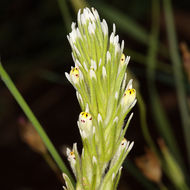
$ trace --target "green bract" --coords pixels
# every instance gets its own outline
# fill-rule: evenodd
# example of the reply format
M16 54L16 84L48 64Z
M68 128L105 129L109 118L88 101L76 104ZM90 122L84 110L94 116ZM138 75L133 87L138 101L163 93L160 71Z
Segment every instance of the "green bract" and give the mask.
M76 143L73 146L73 150L67 149L68 159L77 181L76 190L112 190L116 189L120 176L123 161L133 146L133 142L131 143L124 138L127 128L132 117L132 113L129 117L126 126L123 121L136 102L136 91L132 87L132 79L127 83L127 79L126 70L130 57L123 54L124 42L123 40L120 46L119 37L116 33L116 29L113 23L113 31L109 38L107 22L104 19L101 21L97 11L93 8L91 9L85 8L82 13L79 9L77 21L78 27L73 22L71 26L72 30L68 37L72 50L72 56L76 67L71 68L70 74L66 73L67 78L75 88L78 100L82 110L79 116L78 125L83 144L81 157L78 153ZM66 182L64 189L70 190L74 189L68 177L64 173L64 178Z

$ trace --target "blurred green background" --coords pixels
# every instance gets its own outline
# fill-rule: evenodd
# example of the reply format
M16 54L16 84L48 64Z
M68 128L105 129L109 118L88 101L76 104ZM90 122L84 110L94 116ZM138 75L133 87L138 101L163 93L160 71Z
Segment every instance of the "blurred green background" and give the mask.
M37 117L69 168L67 161L63 152L65 145L71 146L73 142L78 142L81 148L80 136L76 124L80 110L73 87L69 84L65 77L64 72L69 71L73 63L71 55L71 49L67 40L66 35L71 31L70 26L72 21L76 21L76 11L85 6L94 7L98 10L100 17L106 19L111 33L113 23L116 24L117 33L125 42L125 54L130 55L129 72L136 84L138 102L133 111L135 115L127 132L127 139L135 141L135 145L124 165L124 169L120 183L119 189L180 189L184 190L189 189L190 175L190 116L189 112L190 104L190 53L187 48L190 44L190 1L148 0L104 0L100 1L80 0L42 0L38 1L32 0L0 0L0 51L1 61L9 74ZM0 167L1 171L0 182L1 189L8 190L17 190L62 189L62 183L41 156L30 149L21 139L19 127L25 116L1 80L0 83ZM163 175L159 177L153 171L151 175L160 178L156 181L144 175L142 167L138 167L137 161L145 152L145 147L149 147L159 161L159 165L151 156L143 160L143 166L150 174L155 168ZM160 138L166 143L159 140L159 147L157 142Z

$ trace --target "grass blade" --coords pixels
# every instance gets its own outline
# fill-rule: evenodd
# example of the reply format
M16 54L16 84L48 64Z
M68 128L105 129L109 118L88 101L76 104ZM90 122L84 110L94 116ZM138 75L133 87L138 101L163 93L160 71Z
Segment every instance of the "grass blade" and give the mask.
M176 34L174 24L171 1L169 0L163 0L165 16L166 20L167 31L169 44L169 50L172 62L176 85L177 94L179 103L179 107L182 121L183 131L187 149L188 159L189 167L190 165L190 140L189 136L190 132L190 114L188 108L187 99L184 84L184 80L182 68L182 63L180 59Z
M181 155L172 130L171 129L170 124L162 107L159 99L155 85L155 71L157 52L159 29L160 5L158 4L160 4L158 0L153 0L152 3L153 3L152 7L152 30L150 38L150 43L148 51L147 60L147 80L150 99L153 112L158 128L161 134L167 143L171 151L180 164L182 164L182 159L180 155Z
M33 125L42 139L45 145L53 158L62 172L66 173L70 178L71 179L73 184L74 184L74 181L69 171L65 165L57 151L47 135L39 122L36 118L31 110L21 95L12 81L9 76L4 69L0 61L0 76L7 87L12 94L15 99L22 109L28 118L29 120Z

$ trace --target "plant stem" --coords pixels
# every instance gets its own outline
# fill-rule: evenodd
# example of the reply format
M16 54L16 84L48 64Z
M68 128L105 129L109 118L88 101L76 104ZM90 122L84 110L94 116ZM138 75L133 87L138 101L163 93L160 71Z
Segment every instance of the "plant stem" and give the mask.
M14 84L2 65L0 61L0 75L2 79L6 85L9 90L12 94L28 118L35 128L39 134L48 150L62 172L66 173L72 181L74 185L74 181L69 171L62 160L60 156L56 150L54 146L47 135L39 122L21 95Z
M188 108L187 99L184 85L184 81L182 69L182 62L181 62L178 50L177 39L175 31L173 15L172 10L171 0L163 0L165 16L166 17L166 21L167 31L169 43L169 50L173 66L174 75L175 77L176 87L179 104L179 107L182 121L183 127L183 131L185 139L188 157L189 167L190 165L190 140L189 136L190 132L190 114Z
M159 130L162 135L167 143L170 149L175 156L175 157L181 165L182 161L177 143L176 144L175 138L165 113L161 105L155 85L155 69L156 65L157 49L158 44L159 26L160 5L158 0L153 0L152 9L152 19L153 17L152 24L152 29L149 42L150 42L147 58L147 77L148 77L147 81L149 92L149 93L151 104L156 122Z
M140 114L140 118L141 126L143 134L144 137L147 143L150 147L153 152L159 157L159 154L150 134L148 129L148 125L146 121L146 107L142 97L140 93L138 93L137 96L138 105Z

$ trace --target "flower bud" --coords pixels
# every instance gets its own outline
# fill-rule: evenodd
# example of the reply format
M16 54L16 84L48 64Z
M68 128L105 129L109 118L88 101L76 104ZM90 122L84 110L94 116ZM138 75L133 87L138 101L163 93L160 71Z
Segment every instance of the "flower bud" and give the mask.
M120 59L120 63L123 64L125 61L125 56L126 55L122 54Z
M73 83L76 84L79 82L79 69L76 67L72 68L72 70L70 72L70 77Z
M124 138L123 139L120 144L114 156L113 157L112 161L111 162L111 166L109 167L112 167L117 161L120 157L121 155L122 157L123 153L130 152L130 151L132 148L134 144L134 142L131 142L131 143Z
M124 107L126 108L124 109L128 109L132 104L136 98L136 90L132 88L130 90L130 88L126 90L122 98L121 102L121 106Z
M79 120L78 122L79 128L81 132L82 137L85 138L89 136L91 134L92 134L93 129L92 126L92 117L90 113L86 112L81 112L79 116Z
M96 74L94 70L94 68L90 68L90 76L91 80L92 78L96 79Z
M66 153L67 153L68 161L69 161L74 174L75 174L76 177L76 168L75 170L76 162L76 158L73 150L72 152L68 147Z
M111 165L112 167L114 165L124 150L126 150L129 144L129 141L128 141L124 138L121 142L112 160Z
M68 176L64 173L63 174L63 179L64 177L66 188L64 185L63 188L65 190L73 190L74 188L71 181Z

